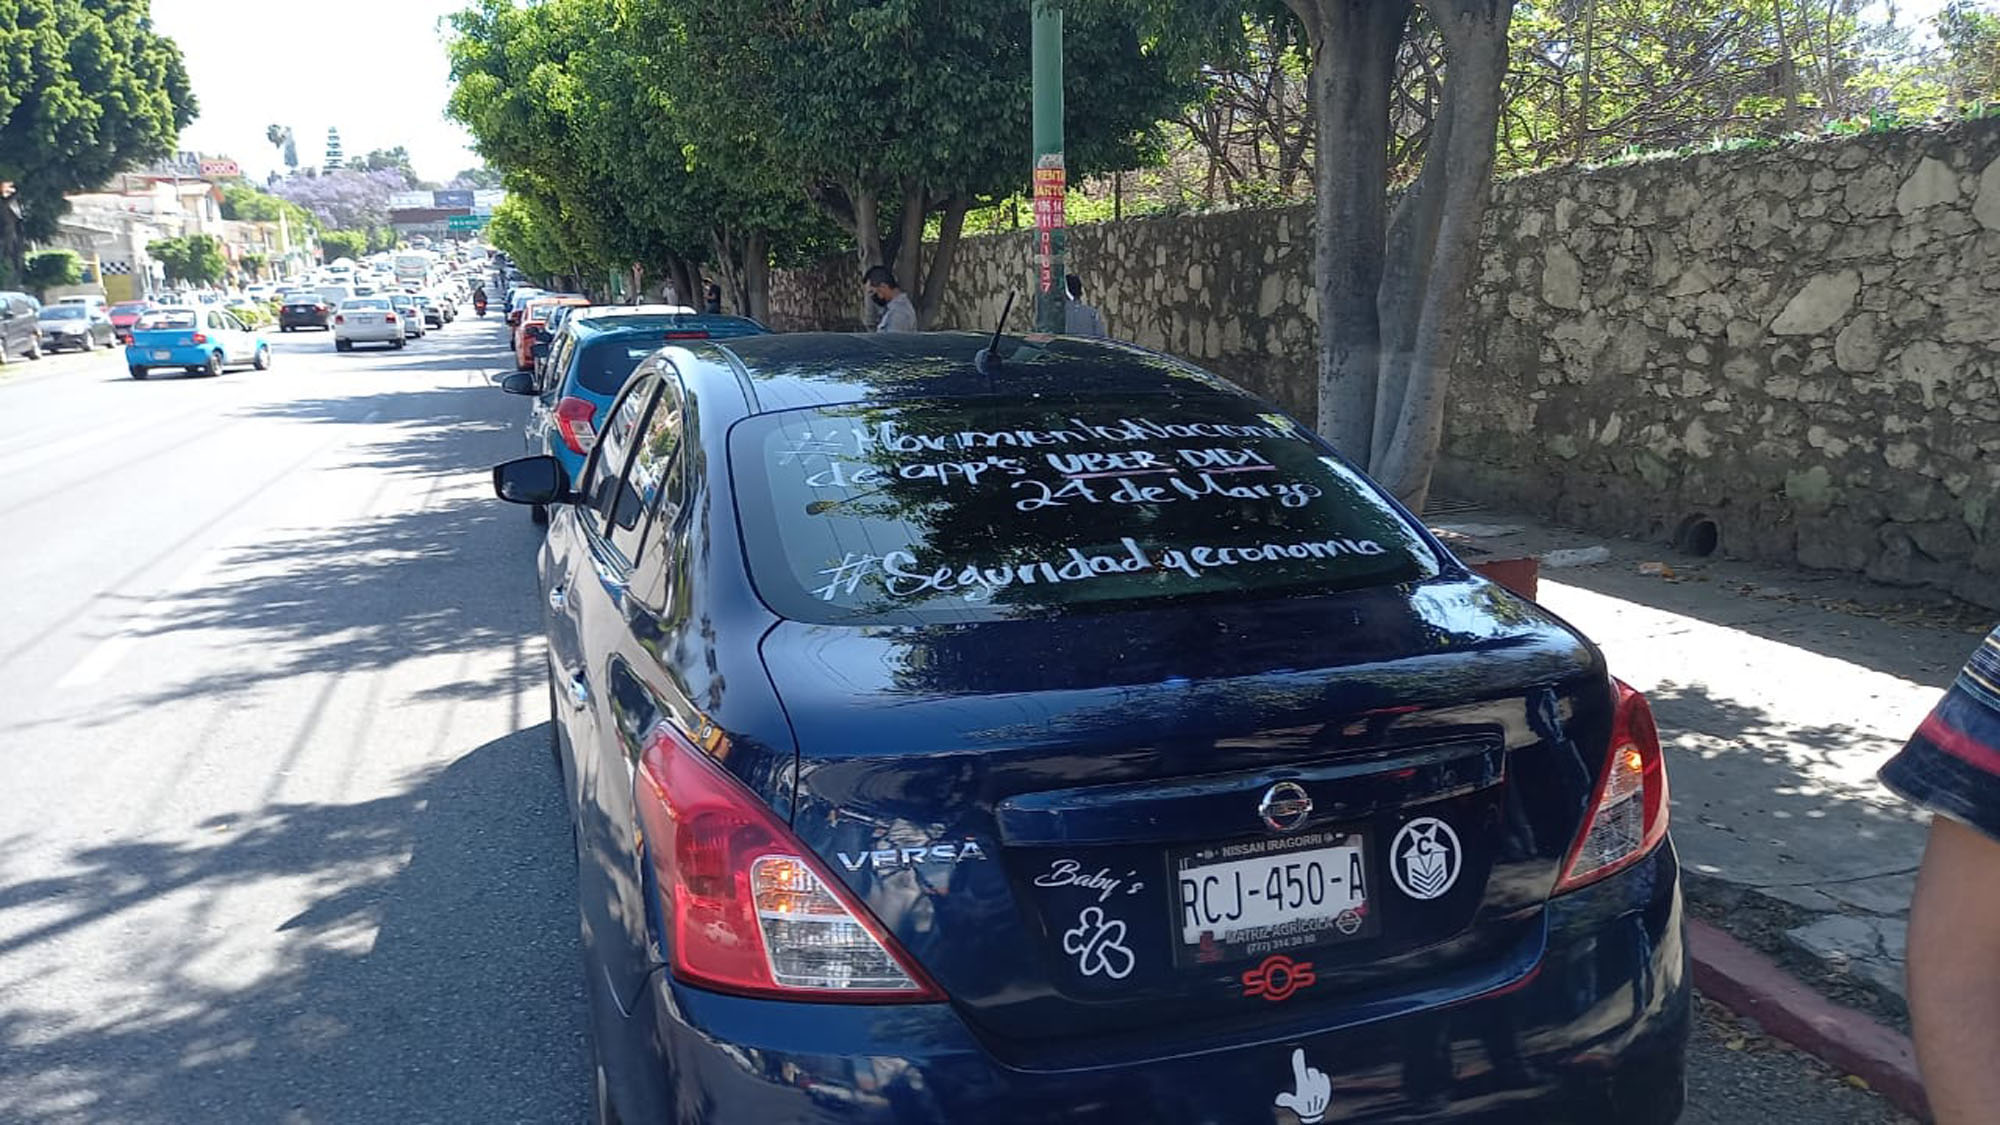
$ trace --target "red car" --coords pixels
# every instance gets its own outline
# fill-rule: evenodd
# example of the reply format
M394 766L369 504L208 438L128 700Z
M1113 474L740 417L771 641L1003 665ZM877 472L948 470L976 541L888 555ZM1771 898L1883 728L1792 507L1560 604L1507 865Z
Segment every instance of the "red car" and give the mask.
M157 307L154 302L146 300L134 300L112 305L109 310L109 316L119 343L128 345L132 343L132 326L141 315Z

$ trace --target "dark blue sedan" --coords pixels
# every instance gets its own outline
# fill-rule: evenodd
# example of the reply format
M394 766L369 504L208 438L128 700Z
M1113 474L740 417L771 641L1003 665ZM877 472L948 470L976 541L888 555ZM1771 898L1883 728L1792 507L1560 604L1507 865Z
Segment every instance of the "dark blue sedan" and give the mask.
M978 336L775 336L665 348L642 363L609 409L579 484L546 456L496 467L496 492L555 512L542 554L555 745L575 821L600 1120L639 1122L1670 1122L1680 1113L1689 995L1681 897L1659 741L1645 700L1613 678L1598 650L1556 617L1471 573L1417 522L1302 425L1219 378L1134 346L1066 339L1007 340L982 361Z

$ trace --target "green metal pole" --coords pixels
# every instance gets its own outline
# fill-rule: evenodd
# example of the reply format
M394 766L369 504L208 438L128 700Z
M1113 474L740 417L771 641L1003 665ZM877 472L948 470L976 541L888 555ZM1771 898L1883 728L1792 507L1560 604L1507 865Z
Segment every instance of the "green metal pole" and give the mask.
M1030 0L1032 11L1031 59L1033 87L1033 116L1036 276L1035 327L1038 332L1061 333L1065 325L1065 215L1066 174L1064 165L1063 12L1061 0Z

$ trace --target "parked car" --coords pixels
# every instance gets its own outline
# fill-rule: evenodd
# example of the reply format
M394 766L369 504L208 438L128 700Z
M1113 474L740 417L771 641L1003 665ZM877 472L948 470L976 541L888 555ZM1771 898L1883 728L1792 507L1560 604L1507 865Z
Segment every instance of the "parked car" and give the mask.
M427 331L423 314L414 299L406 294L398 292L385 295L400 316L406 337L422 339Z
M145 380L154 368L181 367L189 374L215 376L232 366L249 366L257 370L269 369L272 351L262 333L244 325L225 309L173 307L157 309L142 315L133 327L132 342L124 349L131 378Z
M571 317L563 340L549 360L546 379L530 377L531 404L523 432L530 452L555 457L575 485L579 484L584 463L607 408L640 362L664 345L765 334L764 327L745 318L688 314ZM530 509L538 523L547 517L544 509Z
M120 344L131 344L131 329L133 325L142 314L158 306L147 300L136 300L118 303L110 307L109 316Z
M542 294L546 291L531 287L515 287L508 290L505 298L506 322L510 329L518 328L522 311L527 302Z
M552 507L538 562L548 641L553 746L574 825L599 1121L1305 1122L1367 1120L1671 1123L1680 1112L1691 989L1661 750L1645 698L1613 678L1596 647L1554 615L1471 572L1396 502L1278 408L1177 360L1107 341L1005 341L983 362L981 335L799 335L666 347L644 362L611 406L578 488L552 457L529 457L494 469L501 499Z
M405 348L407 340L402 318L386 297L352 298L339 307L334 317L333 332L336 351L348 352L358 343L382 343L396 349Z
M105 307L81 303L59 303L42 307L37 316L37 326L44 350L55 351L67 349L88 351L100 346L110 347L116 344L118 334Z
M294 293L287 296L279 311L279 322L281 331L288 332L308 327L331 331L335 307L317 293Z
M73 305L99 311L108 311L108 301L103 295L95 294L81 294L60 297L55 303L60 306Z
M536 297L524 306L519 324L515 331L515 349L518 368L531 369L534 363L534 349L537 344L546 344L552 341L553 335L548 329L547 318L554 308L563 305L589 305L589 298L572 294L549 294Z
M29 359L38 359L44 350L38 324L38 317L41 307L40 302L30 295L20 292L0 291L0 365L14 357L23 356Z

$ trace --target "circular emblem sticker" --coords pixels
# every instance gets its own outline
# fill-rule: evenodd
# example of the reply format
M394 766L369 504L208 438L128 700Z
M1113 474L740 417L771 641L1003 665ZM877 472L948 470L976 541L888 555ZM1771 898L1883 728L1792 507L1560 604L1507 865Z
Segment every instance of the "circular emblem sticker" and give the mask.
M1421 900L1435 899L1445 894L1454 884L1461 868L1463 856L1459 840L1452 828L1440 819L1423 817L1408 822L1396 835L1391 846L1391 873L1398 887L1410 897Z

